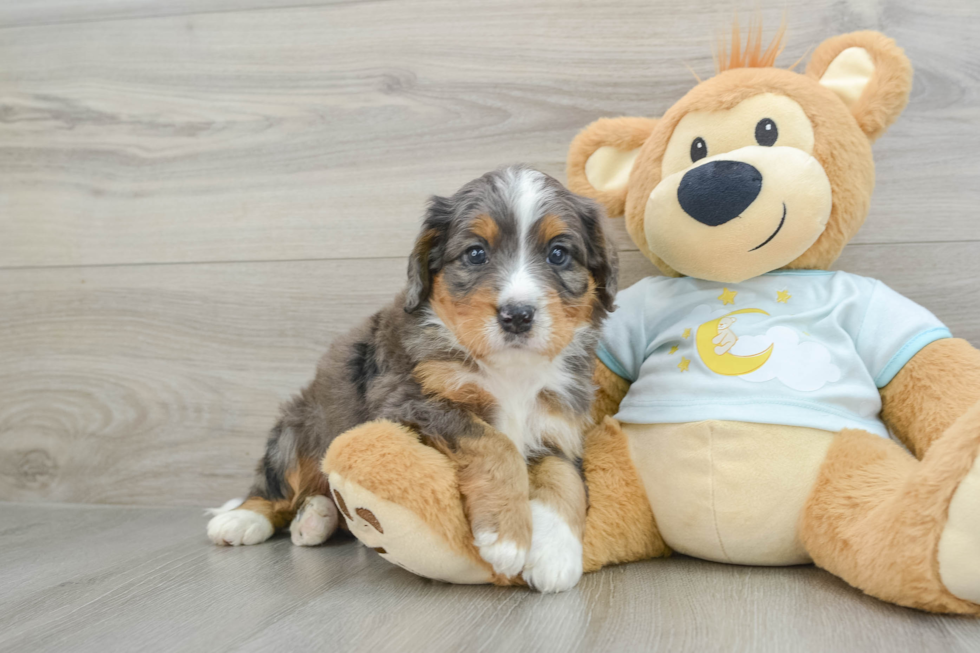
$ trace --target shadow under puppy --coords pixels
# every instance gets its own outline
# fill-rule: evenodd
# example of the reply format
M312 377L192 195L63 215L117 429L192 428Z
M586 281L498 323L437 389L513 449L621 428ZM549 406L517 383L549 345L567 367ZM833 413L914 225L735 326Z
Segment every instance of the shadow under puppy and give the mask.
M381 528L366 509L345 505L341 495L332 495L319 464L331 442L340 434L371 420L385 420L409 429L453 461L476 548L496 573L510 578L522 573L525 582L542 591L559 591L574 586L582 574L582 540L588 496L580 470L583 437L590 423L595 353L601 322L613 306L617 272L616 252L602 232L603 211L593 202L572 193L551 177L518 165L492 172L465 185L452 198L433 197L409 263L407 290L354 331L335 342L319 364L315 380L282 409L246 501L226 504L208 524L208 535L217 545L257 544L288 525L295 545L318 545L328 538L338 526L337 507L351 520L351 510L368 523Z

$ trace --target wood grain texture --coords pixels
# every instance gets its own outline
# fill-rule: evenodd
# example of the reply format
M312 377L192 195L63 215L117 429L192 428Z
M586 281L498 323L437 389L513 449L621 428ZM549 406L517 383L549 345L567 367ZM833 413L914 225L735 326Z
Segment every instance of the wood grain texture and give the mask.
M975 651L980 647L980 621L930 616L877 602L813 567L775 569L726 566L679 557L602 570L566 594L546 597L508 588L448 586L416 578L350 541L301 550L282 537L260 547L229 549L209 545L199 510L157 507L214 505L245 491L280 402L302 387L331 340L384 304L404 284L405 262L426 199L499 165L523 160L563 179L565 151L575 132L602 115L659 115L693 84L685 64L708 76L714 35L729 24L732 5L716 2L499 0L463 4L442 0L7 0L0 9L0 498L27 502L0 504L0 651L358 650L369 651ZM910 108L876 147L879 183L869 221L837 267L877 278L932 310L958 334L980 345L980 227L975 208L980 202L980 59L975 43L980 17L974 0L791 0L763 3L770 28L787 12L790 42L779 63L786 66L828 36L855 29L880 29L904 46L917 70ZM654 271L615 220L611 225L623 254L623 287Z
M314 262L217 264L0 271L0 348L0 496L5 498L120 503L207 505L245 492L280 403L312 378L315 364L330 340L380 308L404 285L405 265L400 259Z
M135 19L265 10L284 10L344 3L358 0L170 0L163 2L155 0L5 0L0 5L0 29L38 25L63 24L112 20ZM389 2L394 0L366 0L372 2Z
M645 651L698 652L856 651L890 653L896 651L975 652L980 646L980 620L935 616L876 601L814 567L756 568L717 564L680 556L611 568L585 576L577 589L546 597L518 587L452 586L421 579L387 562L355 541L334 541L317 548L296 548L284 536L254 547L220 548L209 544L204 534L205 520L197 510L0 504L0 652L93 651L285 651L458 652Z
M467 179L501 164L523 159L561 177L565 149L575 131L600 115L659 114L692 84L684 63L707 75L714 32L730 20L730 8L703 0L681 5L643 0L568 4L552 0L498 0L464 6L433 0L397 2L289 1L18 0L0 5L0 318L0 500L193 505L212 504L243 492L279 404L306 383L330 341L384 303L403 285L405 262L427 194L451 192ZM895 128L877 144L879 185L870 221L840 262L841 269L877 277L931 309L958 334L980 344L980 312L972 298L980 272L980 221L976 220L980 102L973 91L980 71L971 39L979 20L969 1L948 1L941 12L907 1L793 1L787 6L790 40L786 64L828 35L862 27L879 28L900 39L918 68L912 103ZM654 270L629 241L619 219L609 223L623 252L623 287ZM783 4L763 8L770 26L782 16Z
M577 131L601 115L659 115L693 84L686 66L710 76L713 35L730 23L731 5L705 0L677 3L625 0L569 4L553 0L499 0L461 5L445 0L277 4L252 0L239 12L219 0L202 4L213 13L161 14L194 10L190 3L108 0L85 2L20 0L7 9L10 25L0 42L0 265L7 267L398 256L407 254L426 195L451 192L466 180L501 164L524 161L562 177L566 147ZM869 222L857 243L980 241L980 223L974 217L980 194L974 181L980 171L980 101L975 91L980 73L973 37L980 25L973 0L951 0L939 6L904 0L792 0L765 7L767 24L775 26L786 9L790 43L780 62L787 66L827 36L858 28L880 28L903 44L918 70L911 104L902 119L877 145L879 186ZM70 22L43 24L56 14Z
M217 505L245 491L279 404L312 378L316 361L332 340L390 300L404 284L405 262L399 259L280 262L0 270L0 376L0 497L7 499L158 505ZM880 276L899 291L934 311L958 335L980 344L980 323L974 297L980 266L975 244L851 245L840 266L852 272ZM656 271L638 252L623 253L623 287Z

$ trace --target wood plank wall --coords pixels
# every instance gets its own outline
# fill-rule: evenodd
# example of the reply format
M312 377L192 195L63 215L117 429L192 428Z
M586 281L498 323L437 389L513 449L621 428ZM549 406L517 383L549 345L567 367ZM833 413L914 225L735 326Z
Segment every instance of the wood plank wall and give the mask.
M563 179L565 149L576 131L600 116L661 114L693 84L692 73L711 75L714 36L731 23L732 2L643 0L496 0L483 2L290 0L8 0L0 5L0 500L206 505L243 493L278 404L309 379L316 360L332 339L384 303L404 282L405 261L425 200L501 164L523 161ZM778 64L788 66L829 35L865 28L882 30L905 47L918 72L906 115L875 145L879 182L869 221L840 261L839 268L879 278L932 310L958 334L980 345L980 181L980 9L974 0L921 3L913 0L765 0L763 14L770 33L786 11L789 43ZM623 251L625 285L653 271L615 222L612 226ZM747 20L756 3L736 3Z

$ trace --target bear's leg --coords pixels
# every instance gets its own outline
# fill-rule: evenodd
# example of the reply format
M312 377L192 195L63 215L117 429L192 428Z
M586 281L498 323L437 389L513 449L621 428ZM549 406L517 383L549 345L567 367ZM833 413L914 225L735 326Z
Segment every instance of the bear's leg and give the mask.
M980 352L963 339L941 339L930 344L913 357L881 392L882 400L881 416L891 431L917 458L922 459L932 444L947 433L954 422L980 401Z
M584 572L595 571L603 566L669 555L670 551L660 535L642 482L632 461L627 437L616 420L610 417L606 418L587 435L583 460L583 468L588 494L588 507L583 544Z
M871 595L897 604L931 611L980 615L980 463L976 454L980 445L980 406L974 407L955 422L942 437L936 439L920 462L892 442L862 431L845 430L836 437L822 466L816 484L800 518L800 537L815 563Z
M464 511L454 464L438 451L421 443L413 431L392 422L378 421L361 425L336 438L328 450L323 462L323 472L328 475L334 498L352 533L384 558L420 576L459 584L510 583L507 579L496 576L489 565L481 558Z
M501 577L481 558L463 508L454 464L440 452L421 443L413 432L397 424L381 421L364 424L336 438L322 462L337 504L355 536L386 559L424 577L464 584L494 583L503 585L524 584L522 577ZM589 501L583 545L583 571L595 571L602 566L667 555L669 550L659 535L645 492L631 460L627 439L616 421L609 418L587 435L583 466Z

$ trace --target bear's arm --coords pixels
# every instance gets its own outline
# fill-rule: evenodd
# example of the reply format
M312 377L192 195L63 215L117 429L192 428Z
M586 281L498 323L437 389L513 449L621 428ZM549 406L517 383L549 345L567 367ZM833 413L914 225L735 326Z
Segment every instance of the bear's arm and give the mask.
M597 388L592 410L592 416L595 424L600 424L606 416L611 416L617 413L621 402L630 387L630 383L610 370L601 360L597 360L593 380Z
M952 423L980 400L980 352L964 339L942 339L929 344L916 354L881 391L882 403L882 418L893 434L901 440L920 460L933 441L940 437Z

